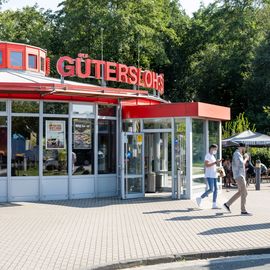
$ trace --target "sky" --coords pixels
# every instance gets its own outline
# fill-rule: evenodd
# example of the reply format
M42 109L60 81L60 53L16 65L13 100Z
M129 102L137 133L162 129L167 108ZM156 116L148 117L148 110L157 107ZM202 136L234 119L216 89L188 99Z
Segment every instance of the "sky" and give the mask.
M50 9L54 11L57 10L57 5L63 0L9 0L8 3L3 4L2 9L3 10L9 9L13 9L14 10L18 8L20 9L25 6L27 5L29 6L33 6L36 2L40 8ZM179 0L182 6L185 10L188 15L192 17L192 13L196 11L199 7L201 2L207 5L215 0Z

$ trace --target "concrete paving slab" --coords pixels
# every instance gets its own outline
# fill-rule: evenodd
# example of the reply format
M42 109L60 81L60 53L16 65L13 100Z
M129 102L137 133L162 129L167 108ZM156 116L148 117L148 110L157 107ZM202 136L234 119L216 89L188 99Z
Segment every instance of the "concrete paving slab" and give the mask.
M232 214L227 213L222 209L213 210L208 207L211 205L209 197L203 204L203 209L198 209L194 201L186 200L175 201L168 198L162 198L150 197L124 201L117 198L92 199L65 201L52 201L45 203L28 203L0 204L0 270L15 269L58 269L93 269L116 266L124 268L128 263L135 265L146 263L160 262L165 259L170 260L178 259L183 254L212 254L216 252L233 252L239 250L270 249L270 184L263 184L261 191L255 191L254 186L250 186L247 202L247 209L252 212L254 216L240 216L240 201L232 206ZM219 196L219 203L221 204L236 191L231 190Z

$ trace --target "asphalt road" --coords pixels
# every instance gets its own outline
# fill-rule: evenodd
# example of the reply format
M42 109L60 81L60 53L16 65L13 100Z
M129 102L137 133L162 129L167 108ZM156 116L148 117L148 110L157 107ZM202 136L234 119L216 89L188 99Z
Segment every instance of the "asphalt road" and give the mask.
M155 265L142 267L132 268L128 268L135 270L151 270L155 269L156 270L235 270L239 269L244 270L242 269L263 270L270 270L270 254L265 255L240 256L234 257L220 258L214 259L179 262L164 264Z

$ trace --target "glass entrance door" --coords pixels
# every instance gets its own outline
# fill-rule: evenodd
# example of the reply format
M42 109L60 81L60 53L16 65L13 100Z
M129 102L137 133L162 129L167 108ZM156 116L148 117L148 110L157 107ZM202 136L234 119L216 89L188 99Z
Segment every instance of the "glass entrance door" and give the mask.
M123 149L122 158L122 162L123 166L122 173L122 180L121 191L123 199L143 197L144 195L144 165L143 167L144 161L144 135L141 133L122 133L122 146L123 144L122 151Z

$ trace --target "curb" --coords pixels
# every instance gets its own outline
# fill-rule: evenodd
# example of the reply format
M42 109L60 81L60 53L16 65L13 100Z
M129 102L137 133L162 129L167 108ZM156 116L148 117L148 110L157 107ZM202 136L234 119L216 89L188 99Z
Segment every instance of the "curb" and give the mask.
M180 261L185 261L207 259L222 257L229 257L236 256L266 254L270 254L270 246L266 247L251 249L231 250L221 251L216 251L196 253L190 252L192 253L185 253L165 256L151 257L145 259L131 260L122 261L112 264L106 265L102 265L89 269L96 270L116 270L135 267L153 265L164 263L168 263Z

